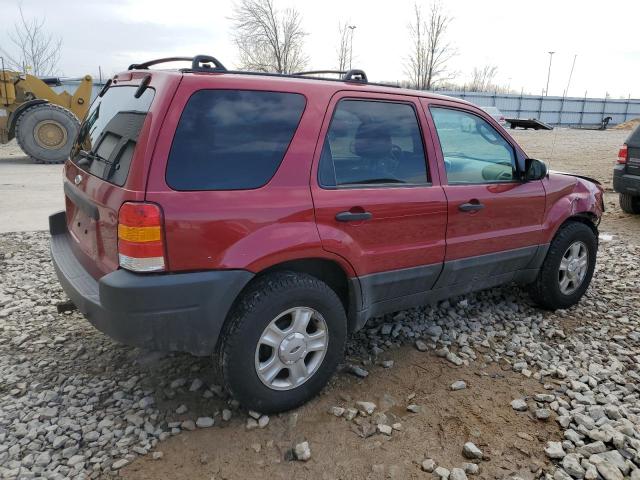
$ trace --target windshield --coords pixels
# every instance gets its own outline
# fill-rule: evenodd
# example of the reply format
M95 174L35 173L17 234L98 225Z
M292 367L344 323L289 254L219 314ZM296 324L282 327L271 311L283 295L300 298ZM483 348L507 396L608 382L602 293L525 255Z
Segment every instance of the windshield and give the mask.
M148 87L139 98L134 97L139 86L119 86L109 88L102 97L98 97L93 103L82 125L76 142L71 152L71 160L82 169L102 179L119 186L123 186L127 178L131 161L141 129L153 99L155 91Z

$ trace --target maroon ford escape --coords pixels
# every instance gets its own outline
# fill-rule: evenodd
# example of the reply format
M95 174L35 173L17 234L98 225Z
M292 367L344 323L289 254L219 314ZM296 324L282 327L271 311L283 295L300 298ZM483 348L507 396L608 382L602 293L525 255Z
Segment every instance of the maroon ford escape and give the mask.
M598 224L603 210L602 191L597 182L581 177L549 172L543 162L529 158L514 140L483 110L459 99L369 83L363 71L351 70L335 81L299 75L275 75L229 71L213 57L199 56L184 70L149 70L166 59L133 66L112 78L91 106L64 172L66 210L50 217L51 250L58 277L69 297L94 326L120 342L141 347L216 356L227 389L245 406L265 413L290 409L306 401L322 389L342 359L347 334L362 327L368 318L511 282L528 286L534 301L544 308L564 308L577 304L592 280L598 246Z

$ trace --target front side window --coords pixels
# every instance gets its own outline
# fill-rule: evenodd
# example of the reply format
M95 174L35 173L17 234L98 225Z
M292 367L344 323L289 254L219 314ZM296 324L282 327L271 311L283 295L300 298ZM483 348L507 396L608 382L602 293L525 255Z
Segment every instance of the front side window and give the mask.
M319 184L325 187L364 185L398 186L403 185L423 185L429 182L424 151L420 129L414 108L410 104L375 101L353 100L342 100L337 104L323 147L319 168Z
M169 186L177 190L242 190L262 187L272 178L281 163L296 130L305 106L305 99L301 94L260 91L228 90L200 90L192 95L184 109L174 137L167 165L166 179Z
M490 124L480 117L473 114L457 110L432 107L431 112L435 124L443 155L449 184L475 184L505 182L512 182L517 176L515 155L512 147Z

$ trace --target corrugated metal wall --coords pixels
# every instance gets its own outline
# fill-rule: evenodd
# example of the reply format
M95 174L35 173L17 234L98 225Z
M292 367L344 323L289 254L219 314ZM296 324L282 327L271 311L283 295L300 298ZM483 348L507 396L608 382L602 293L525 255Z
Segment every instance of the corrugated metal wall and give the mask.
M552 125L569 126L585 126L598 125L604 117L612 116L611 125L622 123L633 118L640 117L640 100L634 99L604 99L568 97L564 98L560 97L510 94L499 94L483 92L439 91L437 93L460 98L480 106L494 106L501 110L506 118L535 118Z
M640 117L640 100L636 99L622 100L567 97L563 99L562 97L509 94L499 94L483 92L449 91L438 91L437 93L460 98L480 106L495 106L503 112L506 118L535 118L552 125L571 126L583 126L599 125L604 117L612 116L611 125L622 123L633 118ZM57 91L66 90L73 93L79 82L62 80L62 85L53 89ZM103 85L94 82L92 100L98 94Z

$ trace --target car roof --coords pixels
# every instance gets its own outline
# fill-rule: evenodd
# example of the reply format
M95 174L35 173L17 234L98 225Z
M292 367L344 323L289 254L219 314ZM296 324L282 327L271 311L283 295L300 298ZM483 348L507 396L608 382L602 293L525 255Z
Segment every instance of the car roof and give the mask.
M474 106L470 102L457 98L426 91L416 90L377 83L354 81L347 81L340 79L335 79L298 75L291 75L242 71L214 71L208 72L172 69L165 69L141 70L133 69L118 73L117 77L133 74L136 78L140 74L191 76L207 77L214 81L222 76L236 79L244 85L279 85L286 84L291 86L293 90L302 91L309 89L324 89L334 91L354 90L353 91L387 94L403 95L456 102L468 106Z

